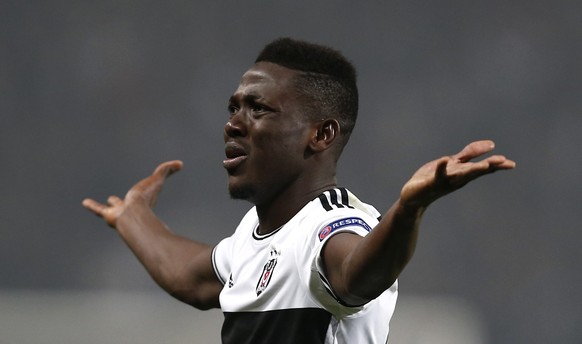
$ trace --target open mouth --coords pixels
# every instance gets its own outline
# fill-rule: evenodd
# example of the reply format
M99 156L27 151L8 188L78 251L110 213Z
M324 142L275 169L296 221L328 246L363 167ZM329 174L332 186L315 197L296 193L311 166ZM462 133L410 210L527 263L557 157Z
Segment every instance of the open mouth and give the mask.
M226 158L223 162L223 165L225 169L229 170L233 169L237 167L246 160L247 156L246 152L242 146L234 142L227 142L225 146L225 150Z

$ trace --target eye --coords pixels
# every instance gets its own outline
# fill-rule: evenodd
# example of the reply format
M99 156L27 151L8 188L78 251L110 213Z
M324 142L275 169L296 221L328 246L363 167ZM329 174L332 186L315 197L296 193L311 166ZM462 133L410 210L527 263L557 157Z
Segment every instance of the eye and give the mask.
M250 109L254 112L263 112L267 110L265 106L262 105L257 103L254 103L250 105Z
M236 105L232 104L229 104L227 108L228 110L229 115L233 116L239 109Z
M249 107L251 111L257 114L260 114L271 111L272 110L268 107L262 104L255 102L253 102L249 104Z

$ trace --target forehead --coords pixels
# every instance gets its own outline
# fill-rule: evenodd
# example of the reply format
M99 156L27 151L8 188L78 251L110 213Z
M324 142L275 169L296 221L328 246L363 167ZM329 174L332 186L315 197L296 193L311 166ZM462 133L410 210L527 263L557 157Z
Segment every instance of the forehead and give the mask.
M293 89L293 80L297 73L296 71L287 68L273 63L265 62L259 62L246 71L243 75L235 95L238 93L247 94L258 92L277 93L291 93Z

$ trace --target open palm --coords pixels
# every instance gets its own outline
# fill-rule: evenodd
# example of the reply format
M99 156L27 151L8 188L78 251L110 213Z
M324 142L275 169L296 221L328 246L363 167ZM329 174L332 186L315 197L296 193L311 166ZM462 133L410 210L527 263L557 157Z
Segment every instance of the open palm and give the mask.
M515 162L501 155L493 155L476 162L471 162L472 159L479 157L493 150L494 146L493 141L485 140L471 143L458 153L452 156L446 156L428 163L424 165L414 173L410 180L404 185L401 191L401 202L406 205L413 206L426 207L437 199L462 187L471 181L484 175L500 170L515 168Z
M118 220L129 206L134 205L139 205L151 208L155 205L158 196L167 177L181 169L183 165L181 161L170 161L160 164L151 175L143 179L133 186L127 193L123 199L117 196L110 196L107 201L107 204L102 204L91 199L87 199L83 200L83 206L104 219L108 225L115 228Z

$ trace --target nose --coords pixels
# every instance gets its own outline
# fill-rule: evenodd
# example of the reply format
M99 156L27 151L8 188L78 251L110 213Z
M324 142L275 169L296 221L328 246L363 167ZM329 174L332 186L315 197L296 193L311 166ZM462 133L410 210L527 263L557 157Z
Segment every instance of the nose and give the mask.
M225 138L231 138L243 136L247 135L246 125L244 121L244 115L240 111L231 116L229 120L226 124L224 130L224 134Z

